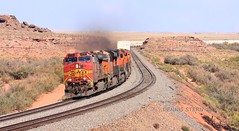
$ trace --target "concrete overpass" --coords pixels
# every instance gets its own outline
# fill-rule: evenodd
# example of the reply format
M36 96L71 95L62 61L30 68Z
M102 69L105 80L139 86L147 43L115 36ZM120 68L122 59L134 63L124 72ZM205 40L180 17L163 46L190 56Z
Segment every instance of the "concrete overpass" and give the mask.
M118 41L117 44L117 48L120 49L126 49L130 50L131 47L135 47L142 46L144 41Z

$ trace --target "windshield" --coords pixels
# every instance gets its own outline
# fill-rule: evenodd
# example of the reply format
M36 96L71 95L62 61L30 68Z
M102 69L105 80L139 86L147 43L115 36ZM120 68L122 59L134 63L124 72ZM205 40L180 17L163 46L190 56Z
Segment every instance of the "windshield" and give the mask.
M81 62L86 61L90 61L91 59L91 57L89 56L85 56L87 57L79 57L79 61Z
M66 57L65 62L69 63L70 62L76 62L77 60L77 58L75 57L71 58L67 58Z

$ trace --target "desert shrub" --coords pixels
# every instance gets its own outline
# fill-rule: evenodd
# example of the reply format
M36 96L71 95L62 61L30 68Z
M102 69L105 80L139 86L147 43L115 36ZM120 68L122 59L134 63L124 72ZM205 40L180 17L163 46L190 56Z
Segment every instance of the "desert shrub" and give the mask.
M31 105L32 101L27 95L30 94L27 90L24 84L17 84L11 87L10 92L7 93L2 96L1 95L0 101L0 105L1 111L0 109L0 114L8 113L14 110L23 110L27 107Z
M219 102L221 106L221 109L229 111L239 111L239 100L238 96L239 90L238 88L239 86L237 86L230 84L224 84L220 89L220 94L218 98Z
M239 56L234 57L230 58L230 61L239 62Z
M234 66L234 69L239 69L239 56L234 56L236 57L232 57L225 61L223 62L227 62L225 63L232 65L230 66Z
M1 108L0 112L1 116L3 114L10 113L8 112L12 111L12 104L10 103L12 103L11 99L8 99L10 98L5 95L1 96L0 97L0 110Z
M220 44L212 44L210 45L218 49L227 49L232 50L239 51L239 43L235 43L229 44L227 41L226 43Z
M207 65L203 65L204 70L214 73L219 71L220 70L218 66L214 64L205 64Z
M231 125L236 126L234 127L239 127L239 114L235 114L235 113L232 115L232 119L230 121Z
M212 73L208 72L203 69L199 67L193 67L195 68L190 68L188 71L188 75L193 81L206 86L208 90L216 93L218 92L218 86L219 88L222 84L222 82L215 77Z
M201 68L197 67L195 68L191 68L188 70L188 74L190 78L192 78L193 81L201 84L205 84L205 85L210 83L211 76L212 75Z
M16 71L9 72L9 73L15 80L24 79L22 78L27 78L28 76L28 74L27 69L23 68L21 68Z
M4 84L4 82L0 80L0 86L1 88Z
M31 76L28 80L24 81L17 81L13 83L10 84L11 87L10 92L7 93L1 96L0 97L0 109L4 109L0 111L0 114L8 113L14 110L23 110L30 106L38 97L40 94L48 92L53 90L59 83L60 82L55 80L59 78L58 77L57 75L53 75L53 76L46 73L43 73L45 74Z
M57 77L58 76L48 76L40 75L44 77L39 78L37 82L34 83L34 87L39 89L41 92L41 93L45 92L49 92L53 90L60 82L56 81Z
M180 58L170 56L166 56L164 60L164 63L168 64L177 65L196 65L198 61L198 60L197 58L190 55L184 55L186 56L178 57Z
M226 46L230 44L227 42L223 42L223 46L224 45Z
M239 70L239 56L235 56L224 60L223 63L224 67L228 67L227 68Z
M166 56L164 59L164 63L166 64L170 64L175 65L177 63L175 61L177 60L171 56Z
M51 91L56 87L62 82L63 82L63 70L62 60L59 58L50 58L48 59L29 59L25 61L20 61L19 59L19 63L13 64L17 61L7 60L2 60L3 62L4 63L0 65L2 67L1 70L2 75L0 80L4 83L10 83L11 88L10 91L0 96L0 114L3 114L8 113L15 110L23 110L30 106L33 102L33 101L37 99L40 94L45 93ZM14 79L17 79L18 81L14 81ZM19 79L23 79L21 80L19 81Z
M49 72L49 74L52 73L52 70L56 72L53 72L53 74L58 74L61 78L63 73L61 72L63 67L62 65L62 61L60 58L52 57L54 58L46 59L34 59L30 58L26 60L14 59L9 59L11 60L1 58L1 63L0 68L1 66L0 75L1 76L5 75L6 76L8 75L15 79L21 79L26 78L30 75L39 74L37 73L45 72Z
M63 75L64 77L63 66L61 65L56 65L54 69L54 73L57 77L58 78L57 81L61 83L63 83Z
M179 58L181 59L183 65L196 65L198 61L198 59L197 58L190 55L186 55Z
M180 128L184 131L190 131L190 130L187 126L183 126Z
M160 59L157 57L153 57L152 59L152 63L155 65L160 64Z
M11 98L9 98L13 101L11 101L13 104L13 110L17 110L20 111L25 109L31 105L33 101L34 100L29 97L28 96L29 93L31 93L29 90L29 92L25 90L23 90L21 91L15 92L10 95Z
M1 97L4 93L3 89L2 88L3 85L0 84L0 95Z
M234 115L239 113L239 96L238 98L239 90L239 84L238 80L239 76L239 72L236 70L233 71L224 69L216 70L218 69L214 66L204 66L202 67L190 68L188 72L189 77L190 77L196 82L204 85L205 88L204 93L206 93L209 97L210 95L210 100L206 100L208 101L204 102L210 106L215 106L226 112L230 119L232 125L237 125L235 120L237 120L237 118L233 117Z
M226 82L230 82L235 84L239 83L238 81L239 75L239 71L235 70L222 70L220 71L216 73L215 72L215 76L219 78L221 81Z
M229 72L227 71L223 71L225 70L218 72L214 75L217 77L222 81L225 81L231 78L229 77L231 76Z
M0 80L4 83L8 83L14 79L10 76L11 75L5 74L3 76L2 75Z

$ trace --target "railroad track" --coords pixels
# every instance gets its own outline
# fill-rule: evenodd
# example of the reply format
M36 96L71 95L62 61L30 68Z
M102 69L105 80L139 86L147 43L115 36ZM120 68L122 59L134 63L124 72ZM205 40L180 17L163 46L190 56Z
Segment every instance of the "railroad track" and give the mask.
M68 99L58 102L44 106L28 110L16 113L9 114L0 116L0 122L1 122L17 118L33 114L56 108L57 108L71 104L75 102L79 102L77 101L82 100L85 98L89 98L100 94L106 92L106 89L105 91L99 92L90 96L81 97L73 99ZM107 90L107 91L110 90L114 89L116 87L120 85L115 85L117 86L114 86Z
M37 108L32 109L16 113L8 114L9 115L0 116L0 122L6 121L12 119L21 117L33 114L44 111L49 110L55 108L56 108L70 104L74 103L75 101L76 103L76 100L68 99L70 100L66 100L59 102L58 102L48 105Z
M34 128L51 123L65 119L84 114L84 113L92 111L101 107L104 107L111 104L125 100L133 97L143 92L149 87L154 84L156 80L155 76L142 62L135 54L134 52L131 52L134 60L139 69L141 76L142 76L140 82L134 87L129 90L117 95L110 98L106 99L87 105L79 107L69 110L59 113L40 118L35 119L15 124L6 126L0 128L0 131L14 130L14 131L31 129Z

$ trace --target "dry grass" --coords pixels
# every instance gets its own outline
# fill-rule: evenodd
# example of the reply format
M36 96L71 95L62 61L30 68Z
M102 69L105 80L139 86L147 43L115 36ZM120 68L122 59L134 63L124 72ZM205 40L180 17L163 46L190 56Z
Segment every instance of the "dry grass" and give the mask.
M167 56L165 57L164 62L165 64L180 65L196 65L198 63L198 59L197 58L190 55L184 55L186 56L182 56L178 58L177 57Z
M239 43L234 43L230 44L226 42L222 43L224 44L214 44L210 45L218 49L225 49L234 50L239 52Z
M190 131L190 130L187 126L183 126L180 128L184 131Z
M3 68L1 68L0 77L0 83L9 83L11 88L8 92L2 92L0 96L0 114L3 114L18 110L24 110L28 107L43 93L52 91L56 86L63 82L62 75L63 77L62 64L62 60L58 58L51 58L49 59L41 59L15 60L1 59Z

